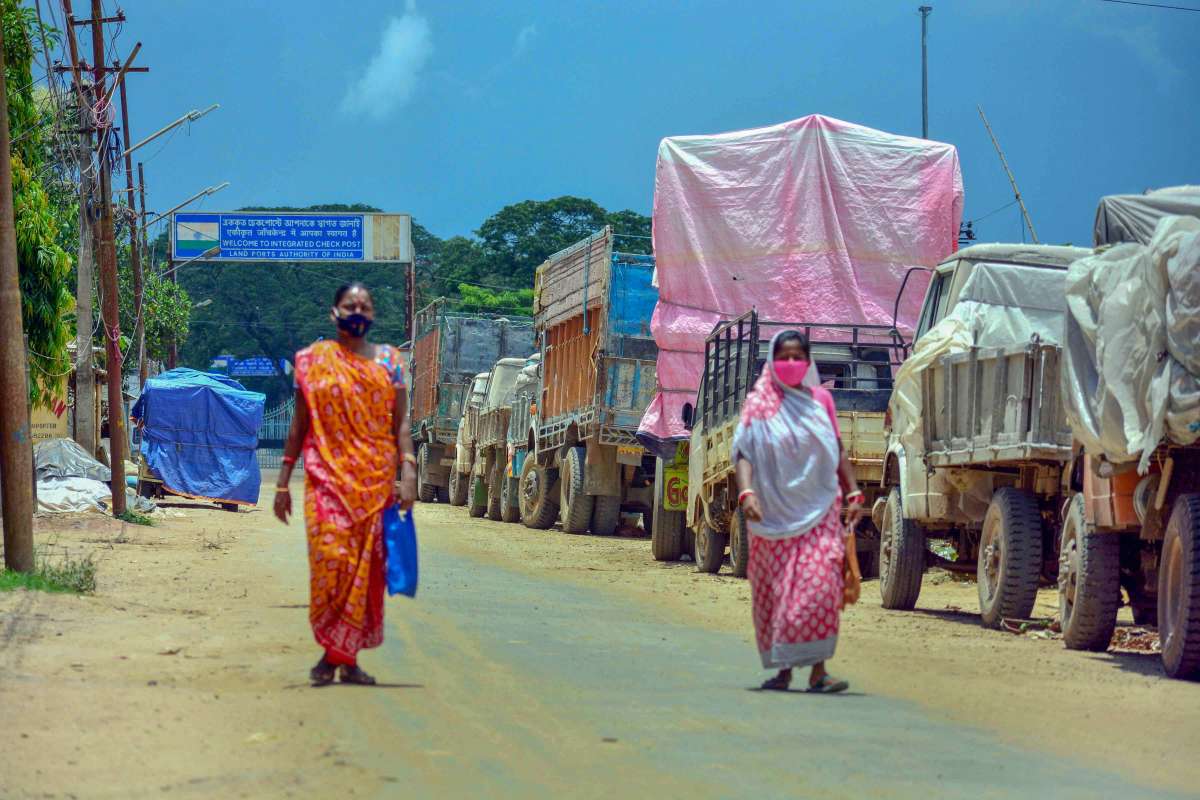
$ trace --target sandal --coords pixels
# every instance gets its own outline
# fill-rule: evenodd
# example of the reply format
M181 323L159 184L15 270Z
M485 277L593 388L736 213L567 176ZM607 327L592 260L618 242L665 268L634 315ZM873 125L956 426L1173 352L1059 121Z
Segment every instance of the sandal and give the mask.
M767 680L761 685L760 689L766 691L788 691L790 686L791 677L779 674Z
M323 656L320 661L311 669L310 674L311 686L316 687L325 686L333 682L336 672L336 667L328 663Z
M808 693L837 693L846 691L849 687L849 683L844 680L834 678L827 674L814 684L810 684L806 691Z
M376 684L375 678L364 671L356 665L352 666L346 665L342 665L340 669L339 677L341 682L349 684L370 686Z

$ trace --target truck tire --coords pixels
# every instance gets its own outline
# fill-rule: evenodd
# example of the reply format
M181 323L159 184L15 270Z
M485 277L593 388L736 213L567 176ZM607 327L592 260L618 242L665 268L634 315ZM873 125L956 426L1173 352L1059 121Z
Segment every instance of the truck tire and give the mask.
M593 500L593 508L591 524L591 532L596 535L603 536L610 536L615 533L620 523L621 498L616 496L604 496L596 495Z
M456 468L452 468L449 477L448 496L450 506L460 507L466 505L470 480L469 476L459 473Z
M467 501L469 515L473 518L483 518L486 514L488 510L487 495L487 486L482 477L471 475L469 478L470 489Z
M863 580L879 578L880 535L871 519L864 515L856 530L857 559L859 563L860 575Z
M487 486L487 517L494 521L501 521L503 509L502 496L501 497L504 465L498 457L488 477Z
M695 533L695 560L697 571L714 574L718 572L724 560L725 550L729 538L728 534L715 531L703 519Z
M436 489L436 503L448 504L450 496L448 486L438 486Z
M656 498L651 528L651 541L653 558L657 561L678 561L683 553L684 513L677 511L668 511L661 506L661 500Z
M1176 499L1162 545L1158 575L1158 615L1162 662L1167 675L1173 678L1193 680L1200 679L1200 546L1200 494L1184 494Z
M1042 520L1036 496L1030 492L1012 487L1003 487L994 493L984 519L980 540L977 567L977 577L980 602L981 622L985 627L998 628L1004 618L1027 619L1033 610L1042 569Z
M428 445L423 443L418 449L417 462L418 499L424 503L433 503L438 501L437 487L428 482L428 470L429 450Z
M521 520L527 528L543 530L551 528L558 519L559 507L552 499L551 490L553 482L549 470L536 462L535 458L531 454L526 456L518 488L518 499L521 511Z
M925 533L917 522L904 518L899 486L891 488L884 511L883 529L880 533L879 582L883 609L910 610L914 608L920 593L925 563Z
M749 559L749 536L748 527L740 509L733 514L730 523L729 546L732 574L736 577L746 578Z
M1060 617L1064 644L1070 649L1102 652L1108 648L1115 628L1120 600L1120 536L1116 534L1097 534L1084 520L1084 495L1076 494L1069 504L1060 539L1058 586Z
M594 503L594 497L584 492L584 474L586 451L584 447L573 447L568 451L561 468L561 502L563 531L570 533L582 533L588 530L591 520Z
M516 479L509 477L505 468L502 478L501 498L502 520L507 523L516 523L521 521L520 509L517 503L518 496Z

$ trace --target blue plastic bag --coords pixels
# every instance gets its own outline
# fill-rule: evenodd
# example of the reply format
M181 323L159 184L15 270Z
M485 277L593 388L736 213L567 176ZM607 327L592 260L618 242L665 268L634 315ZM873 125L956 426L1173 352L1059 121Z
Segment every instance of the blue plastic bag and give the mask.
M399 505L393 505L384 510L383 523L383 531L386 549L386 574L387 590L390 595L403 594L409 597L415 597L418 583L418 562L416 532L411 510L401 514Z

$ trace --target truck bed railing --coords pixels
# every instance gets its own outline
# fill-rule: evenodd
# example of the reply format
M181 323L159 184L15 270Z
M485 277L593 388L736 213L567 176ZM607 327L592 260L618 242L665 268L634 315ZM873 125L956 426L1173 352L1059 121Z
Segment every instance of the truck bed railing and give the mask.
M749 390L760 374L766 359L770 340L777 331L788 329L798 330L809 341L810 355L818 367L823 383L831 387L839 406L868 411L884 411L892 384L892 374L907 355L907 347L898 330L893 326L788 322L759 319L756 311L752 310L734 319L718 323L705 342L705 365L699 397L700 419L707 428L736 416Z

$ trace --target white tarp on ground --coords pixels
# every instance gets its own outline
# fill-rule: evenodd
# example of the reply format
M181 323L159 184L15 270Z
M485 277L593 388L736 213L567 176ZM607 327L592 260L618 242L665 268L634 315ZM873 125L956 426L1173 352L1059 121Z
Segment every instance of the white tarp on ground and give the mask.
M66 438L58 438L37 442L34 447L34 457L37 479L78 477L107 482L110 480L110 469L92 457L74 440Z
M1063 384L1067 416L1076 437L1088 451L1115 462L1140 459L1139 471L1145 474L1151 454L1163 438L1178 444L1193 444L1200 436L1200 219L1170 215L1160 220L1149 245L1123 244L1071 265L1066 286L1068 309Z
M921 374L945 355L964 351L975 345L985 347L1005 347L1027 343L1036 336L1045 343L1060 344L1066 307L1063 299L1065 270L1051 268L982 263L976 265L963 288L958 302L950 313L916 342L913 352L897 371L890 403L894 430L908 451L914 455L922 450L921 419L922 409Z
M106 504L111 503L111 491L108 484L97 480L79 477L40 479L37 484L37 494L38 510L44 512L73 512L102 511Z

